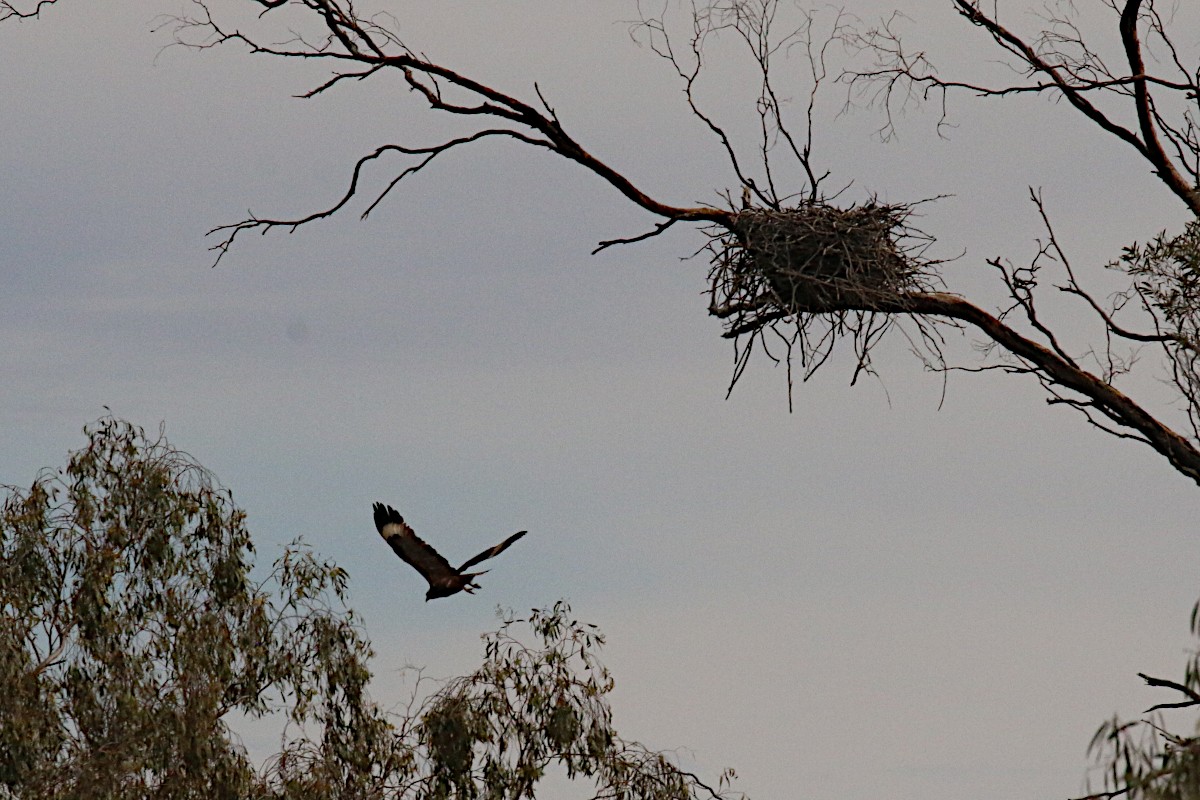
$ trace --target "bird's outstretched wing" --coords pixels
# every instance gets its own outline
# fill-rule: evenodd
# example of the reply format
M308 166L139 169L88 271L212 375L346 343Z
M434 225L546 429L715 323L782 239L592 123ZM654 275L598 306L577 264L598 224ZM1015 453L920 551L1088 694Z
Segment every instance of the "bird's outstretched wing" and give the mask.
M375 523L379 533L399 557L413 567L431 584L456 576L458 572L434 548L418 537L410 526L404 522L403 517L393 508L377 502L373 506ZM507 541L500 549L508 545Z
M523 530L516 533L509 537L501 543L478 554L464 563L458 568L457 572L461 574L471 567L483 561L491 558L499 554L528 532Z

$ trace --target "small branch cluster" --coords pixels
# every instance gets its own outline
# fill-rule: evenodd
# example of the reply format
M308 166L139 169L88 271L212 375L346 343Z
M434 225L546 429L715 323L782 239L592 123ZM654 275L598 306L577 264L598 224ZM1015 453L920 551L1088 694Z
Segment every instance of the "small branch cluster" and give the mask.
M995 7L987 11L979 0L952 0L961 17L984 32L1009 59L1009 65L1023 80L997 85L943 78L925 54L906 49L895 29L896 16L851 38L853 46L874 56L874 66L842 75L851 93L883 108L887 120L880 132L887 139L894 131L892 115L913 100L937 99L941 104L944 123L947 94L962 91L976 96L999 97L1021 94L1045 94L1064 100L1096 126L1130 146L1150 164L1156 176L1195 214L1200 215L1200 72L1180 50L1154 0L1107 0L1104 4L1115 13L1122 58L1117 66L1108 63L1098 48L1086 41L1076 21L1073 2L1047 3L1044 29L1030 37L1001 22Z
M818 168L814 155L814 112L819 91L828 79L831 50L842 45L848 33L849 18L843 12L834 13L829 24L819 25L816 13L799 10L799 24L784 26L780 0L716 0L691 6L691 30L683 37L672 34L664 10L657 15L643 14L630 30L635 41L644 42L656 55L668 62L683 84L684 95L691 112L718 140L730 167L748 200L779 211L790 198L803 196L815 202L829 173ZM758 123L751 157L740 151L724 125L702 105L699 95L701 80L707 66L707 47L720 36L728 36L753 66L756 78L753 111ZM778 73L784 72L780 65L795 51L802 53L800 70L807 82L800 128L788 120L788 106L794 101L779 86ZM781 161L790 161L800 168L806 186L799 192L784 190Z
M1154 798L1195 798L1200 781L1200 737L1174 734L1168 730L1163 711L1200 707L1200 653L1193 653L1188 662L1182 682L1160 678L1141 673L1137 674L1148 686L1172 690L1180 699L1156 704L1147 709L1143 719L1123 721L1115 717L1102 724L1094 735L1088 749L1095 762L1103 789L1090 792L1079 800L1106 800L1119 797L1147 800ZM1192 611L1192 631L1200 637L1200 629L1197 625L1200 608L1199 602Z

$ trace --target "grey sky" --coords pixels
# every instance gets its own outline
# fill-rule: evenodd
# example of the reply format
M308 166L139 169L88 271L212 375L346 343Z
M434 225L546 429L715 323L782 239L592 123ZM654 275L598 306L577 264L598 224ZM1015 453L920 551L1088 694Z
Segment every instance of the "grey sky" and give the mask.
M350 570L354 600L380 653L376 696L396 701L395 669L409 662L444 676L472 669L498 604L520 610L568 597L578 615L609 632L618 729L657 748L678 748L709 777L730 765L751 797L981 799L1079 794L1089 736L1114 711L1131 716L1162 697L1138 684L1137 670L1177 676L1187 649L1186 616L1197 595L1196 489L1147 448L1102 436L1066 410L1047 407L1033 382L994 374L952 376L946 393L895 338L876 357L883 377L850 388L851 362L837 358L787 402L784 371L759 359L726 401L733 352L706 310L704 261L679 261L704 241L693 229L590 257L597 240L644 231L653 223L595 177L548 155L497 143L451 154L399 188L365 223L349 213L289 235L249 236L214 270L203 231L245 215L309 212L339 196L356 156L386 141L427 144L452 129L388 81L367 82L310 102L290 99L324 74L310 65L272 63L231 49L188 53L149 29L155 15L185 3L115 2L50 9L39 22L0 25L0 420L0 482L21 484L83 442L78 429L105 409L152 429L165 419L169 438L215 471L247 510L264 561L298 535ZM910 113L895 144L874 141L877 113L836 116L837 88L819 122L818 154L856 201L873 192L892 202L949 194L921 219L944 257L967 251L946 273L951 289L999 301L986 256L1030 257L1039 231L1026 187L1041 185L1065 245L1091 272L1128 242L1180 224L1184 213L1130 152L1043 100L984 105L958 98L950 140L936 138L930 112ZM734 182L711 138L688 115L668 68L626 36L634 5L522 3L401 5L409 42L477 77L529 98L535 78L576 138L667 203L711 202ZM531 534L496 562L479 595L423 604L424 585L373 533L370 503L392 503L453 562L522 527ZM947 63L981 52L983 41L938 1L909 4L910 30ZM740 83L714 68L706 97L734 128L746 112ZM971 338L951 338L950 353L969 360Z

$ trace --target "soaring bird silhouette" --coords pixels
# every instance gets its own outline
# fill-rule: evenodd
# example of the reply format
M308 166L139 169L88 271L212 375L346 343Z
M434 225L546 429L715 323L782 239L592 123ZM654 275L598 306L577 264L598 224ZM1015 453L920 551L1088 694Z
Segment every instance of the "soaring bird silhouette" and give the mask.
M456 569L431 546L419 538L398 512L392 507L376 502L373 506L375 524L380 534L398 556L418 571L429 583L426 600L449 596L464 590L472 594L480 586L473 579L488 571L465 573L467 569L502 552L528 532L523 530L514 534L499 544L482 552L468 560Z

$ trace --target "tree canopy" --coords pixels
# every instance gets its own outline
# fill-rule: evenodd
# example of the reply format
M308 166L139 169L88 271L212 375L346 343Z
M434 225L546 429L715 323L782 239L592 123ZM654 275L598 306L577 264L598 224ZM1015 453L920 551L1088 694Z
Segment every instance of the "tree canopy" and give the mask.
M345 606L349 575L298 542L286 548L267 575L257 579L245 516L211 474L184 452L122 420L104 418L87 429L88 446L72 454L64 470L42 472L27 490L9 489L0 522L0 783L11 796L25 798L199 798L226 797L317 798L530 798L544 776L557 770L592 787L596 798L715 799L728 794L728 775L713 789L663 756L617 735L607 698L614 681L597 656L605 638L595 627L574 620L564 602L519 619L508 613L498 631L485 637L483 664L474 672L436 686L417 681L423 691L403 714L385 713L369 697L371 647L356 615ZM237 720L243 716L277 719L283 747L260 766L237 738Z

